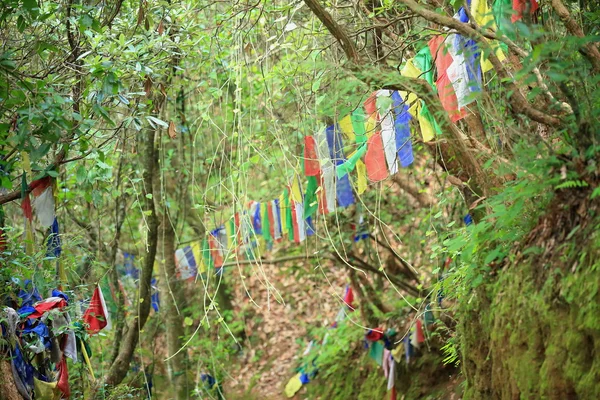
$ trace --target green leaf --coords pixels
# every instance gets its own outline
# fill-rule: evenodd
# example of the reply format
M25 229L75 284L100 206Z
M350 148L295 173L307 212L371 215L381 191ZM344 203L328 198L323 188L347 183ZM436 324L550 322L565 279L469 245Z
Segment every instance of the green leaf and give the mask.
M185 317L184 320L184 324L187 326L192 326L193 322L193 319L189 317Z
M146 118L153 127L156 128L157 125L167 128L168 128L168 124L164 121L152 116L146 116Z

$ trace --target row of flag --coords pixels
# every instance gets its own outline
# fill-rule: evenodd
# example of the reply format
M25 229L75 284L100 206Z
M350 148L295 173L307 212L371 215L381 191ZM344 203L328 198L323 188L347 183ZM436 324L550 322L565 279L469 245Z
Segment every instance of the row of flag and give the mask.
M305 137L302 168L306 184L302 188L300 176L296 174L278 198L264 203L250 202L245 211L238 212L225 224L209 233L208 238L177 250L176 259L182 279L188 279L206 271L210 267L220 268L227 256L240 247L254 244L259 235L268 243L276 242L287 236L292 241L300 243L314 233L313 217L316 213L327 214L356 203L356 196L365 192L370 182L379 182L414 163L411 135L411 120L419 127L423 142L429 142L443 132L423 100L413 93L382 89L372 93L360 107L334 124ZM452 33L434 36L413 58L406 61L401 71L402 76L424 78L438 94L442 105L453 123L467 116L466 107L476 100L476 94L482 91L482 75L494 68L473 40ZM484 0L468 1L472 17L480 25L496 30L495 19ZM355 241L366 238L368 233L361 213L360 220L353 224ZM520 19L525 8L520 0L515 0L513 22ZM462 6L454 17L463 22L470 22L466 11ZM496 55L502 62L506 57L497 43L491 43ZM531 0L531 13L537 8L536 0ZM507 0L497 0L504 5Z

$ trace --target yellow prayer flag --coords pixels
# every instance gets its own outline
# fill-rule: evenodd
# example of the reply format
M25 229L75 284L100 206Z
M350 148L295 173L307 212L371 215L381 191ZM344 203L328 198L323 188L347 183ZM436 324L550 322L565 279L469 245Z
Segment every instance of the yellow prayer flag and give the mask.
M31 222L29 219L25 218L25 236L26 254L29 255L33 255L34 250L33 249L34 241L33 234L33 230Z
M342 118L339 122L339 126L341 131L344 136L344 138L354 144L356 140L356 136L354 132L352 123L351 116L349 113L348 115Z
M61 392L57 387L57 382L45 382L38 379L34 377L34 384L35 400L59 400L61 396Z
M281 228L282 236L288 233L287 221L286 216L286 208L285 203L284 196L282 193L279 197L280 214Z
M29 180L33 179L33 174L32 174L30 158L28 153L26 152L22 152L21 154L22 162L22 166L23 170L27 173Z
M419 70L413 63L412 59L407 61L402 69L401 74L403 76L411 78L417 78L421 75L422 71ZM406 102L409 106L418 99L417 95L413 93L409 93L402 91L400 93L401 96ZM415 114L412 111L411 113L414 117Z
M202 256L202 243L199 241L195 241L190 244L191 249L193 255L196 262L197 272L199 274L205 273L207 269Z
M423 116L421 112L421 107L419 107L418 114L418 119L421 131L421 134L424 142L428 142L433 140L435 137L435 132L434 128L428 119Z
M471 13L477 24L481 27L490 29L495 32L497 29L493 15L488 5L486 0L473 0L471 4ZM505 61L506 57L496 41L489 41L493 50L500 62ZM489 60L481 53L481 64L482 72L485 73L493 69L493 66Z
M300 185L300 179L298 175L299 174L295 174L291 187L291 199L296 202L301 203L303 202L302 191Z
M495 31L496 27L495 21L492 13L487 4L487 0L472 0L471 5L471 13L476 22L480 27L484 28L488 28Z
M369 138L376 132L377 120L375 116L371 116L366 120L365 124L366 134L367 138Z
M359 195L364 193L365 192L367 188L366 166L360 159L356 162L357 182L357 192Z
M81 349L82 353L84 357L85 362L92 377L92 381L95 381L95 377L91 363L84 344L83 340L80 339Z
M285 394L288 398L292 398L300 389L302 387L302 383L300 379L301 375L299 372L298 374L291 378L286 385L285 390Z

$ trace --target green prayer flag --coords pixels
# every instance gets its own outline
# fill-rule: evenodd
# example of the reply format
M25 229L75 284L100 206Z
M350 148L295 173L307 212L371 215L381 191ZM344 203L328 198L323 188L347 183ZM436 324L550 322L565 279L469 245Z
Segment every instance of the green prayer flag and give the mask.
M382 365L383 358L383 354L384 346L379 342L372 342L369 354L370 358L371 358L376 361L378 365Z
M362 107L359 108L352 112L351 116L352 126L355 134L356 140L355 138L356 143L361 144L367 141L366 131L365 127L365 123L366 119Z
M439 125L436 120L428 109L427 105L423 100L422 102L422 106L420 111L421 115L429 121L433 127L437 135L441 135L442 131Z
M336 167L337 178L340 179L355 169L357 161L361 159L366 153L367 147L366 143L364 143L343 163Z
M435 83L433 77L434 77L433 68L433 61L432 56L430 50L428 46L426 46L417 53L413 60L414 66L424 73L422 76L434 89L436 91Z
M288 229L288 236L289 240L293 242L294 240L294 227L292 213L292 209L290 204L289 191L287 188L285 191L284 189L284 199L286 224Z
M261 205L262 231L262 235L265 240L267 243L272 242L272 238L270 232L270 224L268 212L268 202L262 202Z
M207 268L207 270L212 270L210 269L214 268L214 263L212 257L210 253L210 249L208 241L208 238L204 237L202 244L202 253L204 262Z
M315 213L318 208L317 197L316 192L318 188L318 182L316 176L309 176L304 201L304 216L305 218L309 217Z

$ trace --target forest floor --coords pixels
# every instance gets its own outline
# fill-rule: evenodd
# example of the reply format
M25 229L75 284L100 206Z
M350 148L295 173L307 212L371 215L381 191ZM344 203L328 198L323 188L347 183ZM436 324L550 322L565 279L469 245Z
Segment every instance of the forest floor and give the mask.
M290 378L295 375L294 369L299 366L299 356L310 341L308 332L312 326L329 326L333 321L341 306L346 283L344 277L339 270L325 270L320 268L300 276L290 274L289 267L266 265L259 270L256 266L254 273L247 278L244 283L252 299L247 296L241 279L236 279L234 302L236 315L245 315L246 334L250 339L244 343L244 351L237 365L241 368L229 371L232 377L226 384L226 392L250 392L259 398L276 399L284 399L283 389ZM298 272L307 270L304 265L296 265Z

